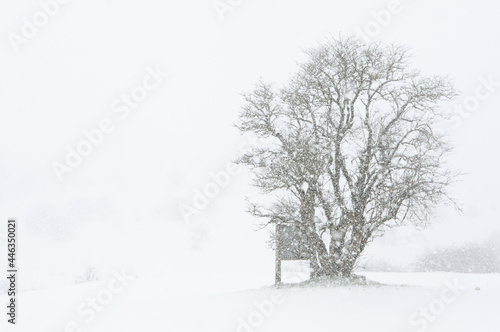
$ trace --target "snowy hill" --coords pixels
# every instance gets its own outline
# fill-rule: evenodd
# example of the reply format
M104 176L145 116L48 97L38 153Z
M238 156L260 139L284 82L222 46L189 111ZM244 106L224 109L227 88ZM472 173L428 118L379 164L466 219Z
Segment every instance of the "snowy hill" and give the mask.
M14 328L8 327L1 331L37 331L41 332L72 331L118 331L125 332L148 331L197 331L231 331L240 332L263 331L381 331L385 332L438 331L476 331L487 332L499 331L495 320L500 308L500 275L496 274L402 273L365 273L367 279L381 284L307 287L264 287L251 290L234 291L239 287L237 278L230 280L211 279L201 285L185 278L185 284L166 284L161 280L145 279L124 274L107 280L70 287L21 293L19 299L21 316L19 325ZM6 300L3 294L0 301Z

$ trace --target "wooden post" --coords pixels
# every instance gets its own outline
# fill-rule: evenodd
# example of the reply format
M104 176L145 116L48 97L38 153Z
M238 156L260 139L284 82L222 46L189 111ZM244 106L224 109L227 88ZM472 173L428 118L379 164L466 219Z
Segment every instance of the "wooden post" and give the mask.
M313 267L313 263L312 256L309 260L310 275L309 278L311 280L315 279L314 278L314 274L315 272Z
M276 228L275 232L276 240L275 261L275 285L277 285L281 283L281 246L282 248L281 239L281 228L279 224L276 224Z
M317 262L313 249L313 251L310 256L309 263L310 261L310 280L313 280L317 275L319 269L318 262Z

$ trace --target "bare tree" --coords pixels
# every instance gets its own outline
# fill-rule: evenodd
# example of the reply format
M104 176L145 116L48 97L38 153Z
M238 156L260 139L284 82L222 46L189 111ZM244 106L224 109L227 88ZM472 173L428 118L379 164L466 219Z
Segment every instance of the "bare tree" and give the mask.
M306 235L314 269L314 276L327 275L351 275L358 259L368 243L386 228L400 225L407 221L418 227L426 227L435 205L443 201L453 202L446 190L457 174L445 167L444 158L452 149L443 136L434 131L436 123L440 118L439 103L453 98L456 94L452 85L446 77L426 77L409 67L410 52L402 46L377 43L366 44L352 37L331 40L307 52L309 59L282 89L276 89L271 85L259 81L253 92L244 95L246 101L237 126L242 133L250 132L267 141L267 147L255 147L237 160L251 169L255 186L277 198L270 204L251 204L250 211L254 216L266 218L265 224L292 223Z

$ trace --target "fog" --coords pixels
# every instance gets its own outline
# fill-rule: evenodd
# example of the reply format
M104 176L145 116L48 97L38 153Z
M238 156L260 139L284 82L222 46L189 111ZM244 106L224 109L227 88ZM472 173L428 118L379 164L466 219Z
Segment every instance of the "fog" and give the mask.
M461 204L462 214L447 206L440 206L427 230L418 231L411 227L387 230L386 237L374 240L365 254L365 260L391 260L406 265L433 248L489 240L500 228L498 217L498 160L500 84L498 6L490 1L400 1L396 11L375 34L371 29L376 13L390 6L384 1L329 2L325 1L243 1L220 14L212 1L93 1L72 1L62 6L34 36L19 44L13 43L11 32L21 36L25 17L29 19L41 9L36 1L4 1L0 6L0 116L0 219L15 217L19 222L19 264L25 272L22 288L29 290L71 284L87 265L96 266L102 275L124 266L140 277L162 276L166 281L234 279L247 281L253 285L265 285L274 282L274 252L268 247L269 230L258 230L259 221L247 215L245 197L258 195L251 185L247 170L238 167L227 183L221 177L251 138L241 137L234 126L243 103L241 93L250 90L259 79L282 84L297 70L297 64L305 59L303 51L333 36L353 34L370 40L405 44L414 52L413 65L426 74L449 75L461 93L453 102L443 105L456 118L441 125L456 148L448 163L465 174L451 191ZM53 163L66 164L69 149L76 149L89 132L101 128L103 119L109 130L78 164L60 177ZM152 87L137 105L129 106L121 99L143 83L147 76ZM204 206L186 218L185 207ZM217 192L210 197L202 194L208 186ZM471 111L453 111L457 105ZM482 96L477 98L477 90L481 85ZM153 71L159 78L150 78Z

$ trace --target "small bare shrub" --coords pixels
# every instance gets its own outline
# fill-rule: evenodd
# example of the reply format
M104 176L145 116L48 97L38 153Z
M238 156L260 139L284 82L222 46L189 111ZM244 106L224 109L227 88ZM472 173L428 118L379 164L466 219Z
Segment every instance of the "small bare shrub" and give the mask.
M97 268L94 266L86 266L84 271L81 275L76 278L75 283L78 284L90 282L99 280L97 273Z

